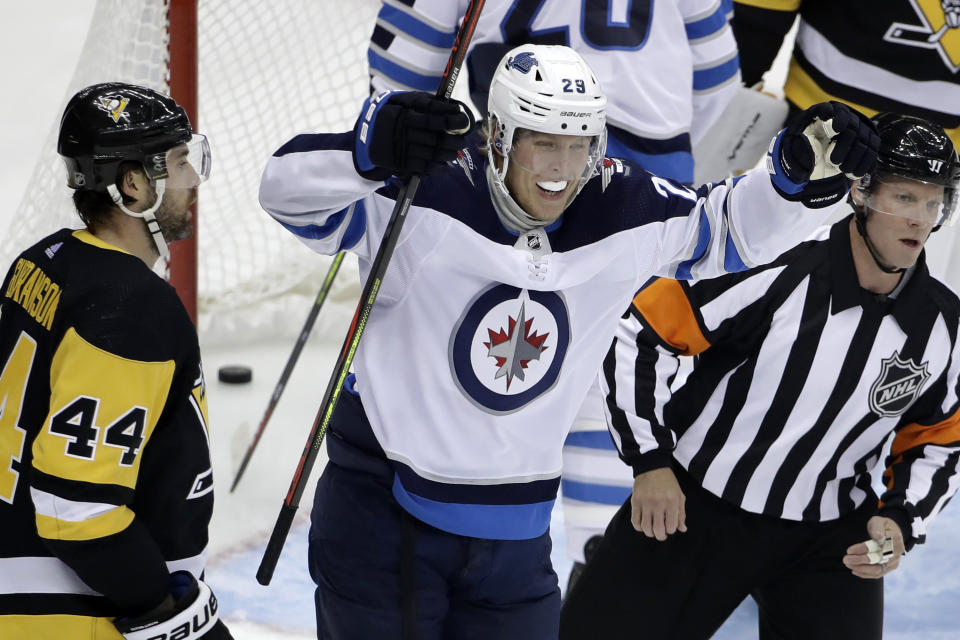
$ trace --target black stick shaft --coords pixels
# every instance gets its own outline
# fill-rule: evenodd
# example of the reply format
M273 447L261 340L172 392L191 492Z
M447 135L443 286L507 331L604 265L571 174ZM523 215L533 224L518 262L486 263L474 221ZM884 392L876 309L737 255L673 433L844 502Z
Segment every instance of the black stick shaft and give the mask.
M413 176L401 189L364 287L350 328L345 338L343 346L301 457L270 540L257 573L257 581L266 586L270 582L293 518L323 440L346 377L364 330L405 219L420 182L419 176ZM450 99L485 0L471 0L461 23L436 96Z
M325 277L317 296L280 377L273 391L267 407L250 444L247 449L230 487L230 493L234 492L248 465L263 433L282 395L291 374L299 358L301 352L311 332L345 255L344 251L340 252L335 257Z

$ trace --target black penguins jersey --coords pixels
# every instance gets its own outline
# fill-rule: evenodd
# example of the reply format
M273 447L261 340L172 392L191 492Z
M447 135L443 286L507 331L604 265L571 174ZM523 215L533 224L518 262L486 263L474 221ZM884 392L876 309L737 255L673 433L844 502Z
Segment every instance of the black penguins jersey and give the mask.
M0 638L119 638L109 617L140 613L158 604L167 594L169 572L185 568L198 577L202 573L213 501L204 386L196 331L174 290L138 258L100 240L88 232L64 229L40 241L15 259L0 289L0 523Z
M800 16L797 37L784 89L787 99L801 109L825 100L837 99L853 106L869 116L883 110L917 116L941 124L957 145L960 141L960 29L947 27L945 11L960 11L945 0L887 0L883 2L863 2L859 0L736 0L732 25L739 49L743 79L749 85L756 83L769 68L796 15Z

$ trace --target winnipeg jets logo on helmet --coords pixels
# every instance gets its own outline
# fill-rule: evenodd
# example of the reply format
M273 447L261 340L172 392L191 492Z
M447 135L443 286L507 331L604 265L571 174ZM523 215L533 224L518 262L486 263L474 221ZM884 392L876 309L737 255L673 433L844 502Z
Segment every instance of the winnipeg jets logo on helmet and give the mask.
M129 99L119 95L112 95L110 96L99 96L97 104L99 108L107 113L116 124L120 119L129 120L129 115L124 110L129 103Z
M540 396L556 383L569 343L569 321L565 302L558 293L524 290L500 283L483 291L469 304L465 313L453 330L450 343L450 357L451 369L458 387L473 404L488 412L497 414L513 412Z
M514 68L525 74L529 72L533 67L539 64L536 58L532 52L522 52L507 59L507 68Z

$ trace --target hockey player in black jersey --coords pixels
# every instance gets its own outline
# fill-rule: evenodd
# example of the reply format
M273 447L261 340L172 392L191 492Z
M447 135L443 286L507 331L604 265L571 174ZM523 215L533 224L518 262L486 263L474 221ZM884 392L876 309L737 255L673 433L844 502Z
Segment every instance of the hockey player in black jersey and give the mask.
M954 146L939 124L897 114L882 114L875 119L882 140L877 168L855 183L849 198L855 212L763 267L690 284L657 279L634 298L604 364L604 388L610 431L635 475L633 494L613 519L593 559L567 599L561 618L561 638L709 638L747 595L757 600L761 639L874 640L883 633L883 576L897 568L904 552L924 540L931 521L955 493L960 452L960 298L927 270L922 249L931 232L955 216L960 168ZM870 478L890 433L894 433L879 501ZM699 355L695 368L680 388L671 388L679 355Z
M121 83L106 83L84 88L69 101L62 118L58 144L83 230L60 229L22 252L11 265L0 291L0 523L0 636L6 640L66 640L176 638L228 639L231 635L219 619L217 601L202 579L213 500L205 391L196 331L174 290L150 269L167 250L167 242L190 235L190 206L209 171L209 152L205 138L193 132L185 111L170 98L147 88Z
M732 26L739 50L742 76L746 86L754 86L770 68L791 26L799 15L799 24L784 88L785 96L793 111L799 111L824 100L839 100L870 116L883 112L897 112L923 118L943 126L955 145L960 142L960 2L953 0L863 2L859 0L735 0Z

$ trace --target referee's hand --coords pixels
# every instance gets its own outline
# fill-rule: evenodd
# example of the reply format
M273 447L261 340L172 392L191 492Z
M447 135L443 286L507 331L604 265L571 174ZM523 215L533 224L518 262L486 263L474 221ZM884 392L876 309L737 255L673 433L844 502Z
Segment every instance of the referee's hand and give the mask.
M687 530L685 520L685 497L672 470L667 466L642 473L635 477L631 501L631 521L634 529L649 537L654 537L660 541L666 540L668 535Z
M854 575L862 578L871 579L880 578L896 569L899 565L900 557L906 552L902 533L898 524L893 519L879 516L872 516L866 525L870 539L881 544L884 537L890 537L893 541L893 554L884 562L876 562L870 555L871 550L866 541L855 544L849 547L843 559L844 565L848 567Z

